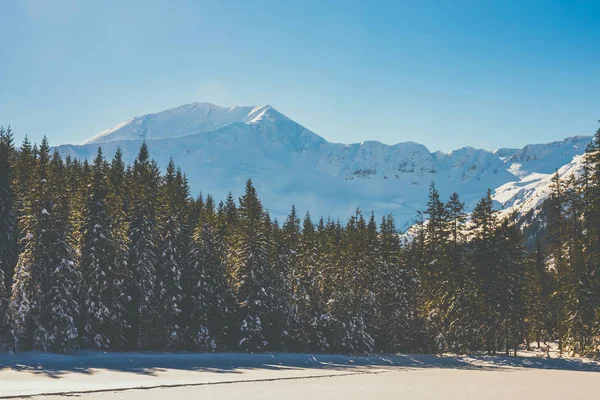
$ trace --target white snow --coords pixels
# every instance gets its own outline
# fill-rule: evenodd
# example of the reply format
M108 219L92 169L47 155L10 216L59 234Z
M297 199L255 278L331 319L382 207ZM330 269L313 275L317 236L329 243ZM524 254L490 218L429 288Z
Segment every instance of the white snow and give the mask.
M397 398L400 392L402 398L432 399L445 398L468 398L521 399L542 398L540 388L557 383L548 394L548 398L593 398L600 367L599 362L570 358L546 358L539 352L527 353L526 357L433 355L381 355L358 357L339 355L215 353L204 354L190 353L171 354L165 353L108 353L83 351L74 355L64 355L34 352L16 354L0 353L0 397L58 393L74 395L78 393L85 398L138 398L141 394L146 398L278 398L343 398L362 398L370 392L369 398ZM257 383L280 381L279 390L267 389ZM389 376L379 384L365 380L370 376ZM224 388L225 392L207 393L207 387ZM177 387L186 388L187 392L179 393L171 391ZM119 390L146 388L143 393L136 390L113 392ZM527 396L520 397L521 393L534 388ZM559 391L562 386L568 388L568 393ZM360 397L352 393L362 390ZM156 392L150 388L165 388ZM486 397L496 392L498 397ZM346 381L335 381L346 376ZM320 389L307 392L312 387ZM233 395L237 387L237 396Z
M493 151L464 147L448 153L432 152L421 144L410 142L388 145L375 141L347 144L331 143L280 113L269 105L227 108L207 103L193 103L158 113L136 117L99 134L79 145L65 145L57 147L61 153L92 160L100 144L106 157L112 157L117 148L121 146L125 161L133 162L142 140L147 141L151 155L164 168L171 156L187 175L193 192L209 193L219 199L225 198L229 190L236 196L241 194L246 179L252 178L265 205L275 217L284 218L294 203L301 214L309 209L315 219L322 215L345 219L358 208L368 212L373 209L378 215L393 213L400 228L406 228L414 222L417 212L425 207L430 182L434 180L444 200L456 190L469 209L491 188L499 208L518 207L525 211L541 202L547 195L548 182L557 168L566 173L575 170L591 137L578 136L547 144L528 145L521 149L498 149Z

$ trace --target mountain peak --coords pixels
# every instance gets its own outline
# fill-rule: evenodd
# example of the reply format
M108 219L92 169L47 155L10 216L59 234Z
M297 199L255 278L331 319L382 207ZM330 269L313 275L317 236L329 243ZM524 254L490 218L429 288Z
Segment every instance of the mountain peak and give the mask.
M161 139L211 131L236 122L251 124L266 121L290 120L269 105L253 106L243 106L225 107L206 102L194 102L155 113L146 114L123 122L98 134L83 142L82 144L100 143L118 140L153 139Z
M577 136L545 144L532 144L519 149L502 148L493 152L468 146L449 152L430 152L423 144L408 142L387 145L377 141L347 144L329 142L279 112L269 105L224 107L206 102L194 102L160 112L135 117L97 135L80 146L61 146L60 152L91 160L100 144L109 158L119 146L127 163L133 161L138 151L141 139L147 139L151 155L160 165L166 165L172 156L188 175L192 190L207 192L223 198L229 190L236 190L249 176L261 187L265 202L277 217L286 216L288 203L293 201L299 209L309 209L317 214L342 217L350 213L358 206L364 210L374 209L382 213L392 212L402 227L409 226L417 209L427 202L429 183L434 181L443 198L457 191L470 210L490 187L494 192L494 199L506 207L526 211L547 197L549 182L557 168L568 172L577 170L581 156L592 138Z

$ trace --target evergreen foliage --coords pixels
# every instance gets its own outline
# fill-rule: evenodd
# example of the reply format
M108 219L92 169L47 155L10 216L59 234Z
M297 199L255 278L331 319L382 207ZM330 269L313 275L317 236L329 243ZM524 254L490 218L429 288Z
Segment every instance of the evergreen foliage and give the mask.
M496 211L489 190L469 215L456 192L445 202L432 182L425 210L407 235L400 235L390 214L377 223L373 212L366 214L357 209L346 223L299 213L294 206L281 225L269 216L251 179L237 202L232 194L217 204L210 194L192 199L186 177L172 159L162 174L144 142L133 165L125 165L120 149L107 161L100 148L92 163L52 154L46 138L38 147L26 140L16 149L10 128L0 130L0 341L15 351L35 349L68 353L79 348L115 350L272 351L365 353L377 352L477 352L517 354L518 349L557 340L562 351L580 355L600 355L600 129L585 156L585 170L578 176L553 178L552 193L540 211L546 228L529 255L515 214L503 217Z

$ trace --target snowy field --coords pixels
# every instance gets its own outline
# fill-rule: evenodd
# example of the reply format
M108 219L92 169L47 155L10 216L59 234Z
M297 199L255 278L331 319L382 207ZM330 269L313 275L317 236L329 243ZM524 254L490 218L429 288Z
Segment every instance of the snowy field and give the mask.
M86 399L120 398L135 399L141 395L147 400L170 398L245 399L363 399L367 398L412 399L515 399L558 398L597 399L600 379L600 363L587 360L563 358L544 358L532 353L525 357L486 357L415 355L404 355L361 357L325 355L273 354L179 354L83 352L72 356L42 353L0 354L0 398L15 398L32 396L36 399L57 399L64 396L76 396Z

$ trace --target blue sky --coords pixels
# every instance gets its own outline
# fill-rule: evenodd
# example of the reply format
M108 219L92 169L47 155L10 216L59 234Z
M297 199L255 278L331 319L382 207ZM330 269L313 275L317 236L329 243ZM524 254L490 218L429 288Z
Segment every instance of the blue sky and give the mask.
M224 105L269 104L329 140L344 143L377 139L388 144L411 140L425 144L432 150L450 150L467 145L490 149L557 140L576 134L594 134L600 117L600 1L344 1L229 1L175 0L167 1L1 0L0 5L0 125L12 125L19 143L26 133L35 141L48 134L51 144L76 143L129 118L195 101L206 101Z

